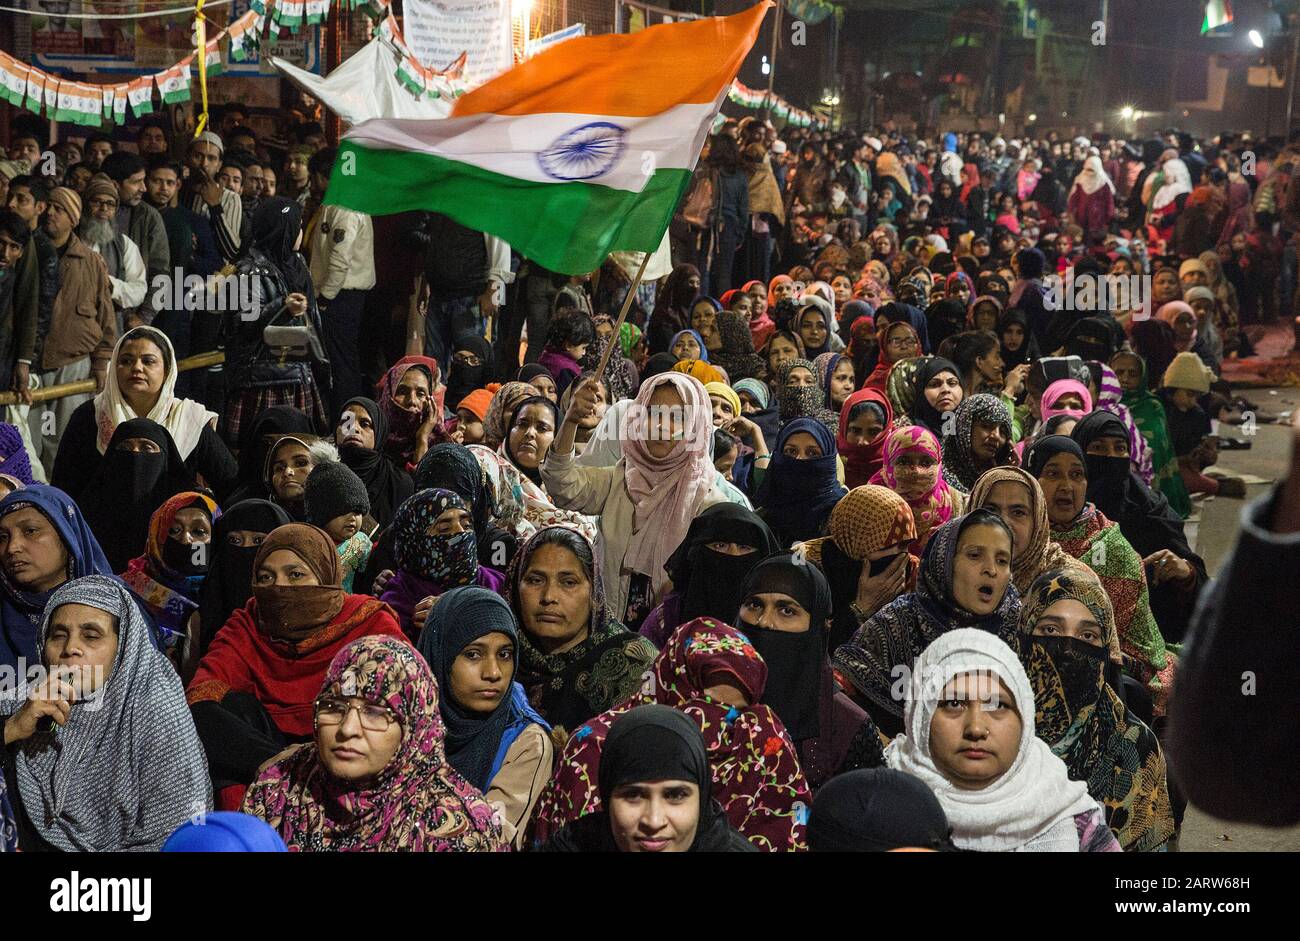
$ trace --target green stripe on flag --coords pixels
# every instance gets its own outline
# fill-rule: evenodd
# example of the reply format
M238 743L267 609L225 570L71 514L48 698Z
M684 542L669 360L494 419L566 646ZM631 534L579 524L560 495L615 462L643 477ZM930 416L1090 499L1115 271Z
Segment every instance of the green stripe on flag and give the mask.
M445 214L462 225L500 237L525 256L556 272L579 275L598 269L611 251L632 250L655 252L692 174L688 169L657 170L640 194L584 182L540 183L504 175L434 155L391 149L371 149L344 139L340 146L325 201L374 216L420 209Z

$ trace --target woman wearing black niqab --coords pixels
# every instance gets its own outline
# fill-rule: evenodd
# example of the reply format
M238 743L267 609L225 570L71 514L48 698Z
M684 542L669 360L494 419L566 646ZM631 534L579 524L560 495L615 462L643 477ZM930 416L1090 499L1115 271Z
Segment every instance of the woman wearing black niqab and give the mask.
M463 334L456 337L453 343L453 353L446 380L447 389L444 401L447 408L454 410L467 395L495 380L495 354L492 346L484 337L474 334ZM473 354L480 365L467 365L457 358L463 352Z
M151 516L167 499L179 493L198 489L192 473L187 469L171 436L162 426L148 419L138 418L118 424L105 452L78 502L114 573L124 572L131 560L144 553Z
M766 559L751 570L744 583L740 611L735 626L747 636L768 667L768 679L762 701L777 713L793 740L809 784L814 791L836 775L861 767L881 767L884 762L881 740L875 724L862 708L836 689L828 652L829 622L832 611L831 589L823 573L809 561L784 553ZM760 595L784 595L809 616L809 626L801 632L780 624Z
M609 808L619 788L631 784L670 781L694 782L699 791L699 816L693 840L686 852L758 852L757 848L733 828L712 795L712 775L702 735L694 720L683 712L666 706L651 704L634 707L613 722L601 752L598 780L602 808ZM539 849L548 852L622 852L609 811L603 809L567 824Z
M1127 429L1122 420L1111 412L1099 410L1082 417L1069 436L1083 449L1087 480L1086 499L1097 507L1107 518L1119 525L1121 533L1143 560L1157 559L1145 565L1150 594L1151 611L1166 641L1178 644L1186 632L1199 591L1209 578L1205 563L1190 547L1185 535L1183 522L1162 494L1149 488L1133 469L1129 458L1088 453L1090 445L1102 439L1116 439L1128 443ZM1170 565L1169 561L1160 562L1163 553L1170 553L1190 566L1190 575L1182 580L1161 578L1157 569Z
M280 526L289 524L292 520L281 507L267 500L249 499L231 506L214 524L210 545L209 567L200 598L200 656L205 652L213 637L227 621L234 610L244 607L252 596L253 564L262 538ZM252 538L235 536L241 533L256 533ZM238 545L231 540L235 538L241 539Z

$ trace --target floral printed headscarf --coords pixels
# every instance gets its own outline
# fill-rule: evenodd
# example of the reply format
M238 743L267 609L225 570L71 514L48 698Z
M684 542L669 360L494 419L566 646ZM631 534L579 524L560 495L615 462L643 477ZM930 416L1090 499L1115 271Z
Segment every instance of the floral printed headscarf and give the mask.
M418 492L403 502L394 516L393 525L395 559L399 568L421 579L438 584L444 589L473 583L478 575L477 540L473 529L453 535L433 535L428 532L440 515L449 510L458 509L469 511L469 507L459 495L449 490L427 489Z
M500 851L506 847L492 807L446 760L438 687L427 664L408 644L391 637L370 636L357 640L339 652L330 665L321 692L322 696L361 698L367 703L387 707L402 727L402 741L396 754L378 776L362 785L332 777L324 766L315 740L267 768L247 791L241 810L264 819L280 833L290 851Z
M1151 851L1162 847L1175 832L1167 785L1165 760L1154 733L1129 711L1107 678L1107 647L1113 660L1119 649L1111 602L1097 576L1085 565L1071 558L1062 567L1045 572L1036 579L1025 598L1021 613L1021 655L1035 696L1035 731L1066 764L1071 779L1085 782L1092 797L1102 804L1107 822L1125 851ZM1043 613L1055 602L1070 599L1086 606L1101 628L1103 645L1094 646L1073 637L1032 635Z
M557 772L538 802L534 818L533 838L543 841L567 823L602 809L598 783L601 749L615 719L639 705L658 704L682 711L700 725L713 775L713 796L720 802L731 824L757 847L771 851L804 849L804 824L812 793L798 763L796 750L779 718L762 700L768 668L743 632L707 616L679 626L656 659L638 695L579 726L560 757ZM738 708L711 698L703 690L722 682L742 690L749 704Z
M964 496L949 486L942 473L942 454L937 437L922 426L908 426L894 431L884 444L882 469L871 478L870 483L880 485L899 492L899 484L896 472L897 463L903 455L918 452L930 455L939 463L940 471L937 475L935 486L930 492L914 500L908 501L913 513L917 535L912 551L919 554L933 531L964 510L965 502Z

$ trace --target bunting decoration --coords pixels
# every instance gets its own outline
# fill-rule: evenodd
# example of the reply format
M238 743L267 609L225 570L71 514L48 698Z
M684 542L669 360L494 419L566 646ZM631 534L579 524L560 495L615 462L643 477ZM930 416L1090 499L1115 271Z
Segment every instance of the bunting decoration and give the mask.
M828 124L826 120L794 107L782 98L774 94L771 97L771 113L796 127L810 127L820 130L825 128ZM763 109L768 107L769 92L748 88L737 80L733 82L728 94L728 100L743 107L754 109Z

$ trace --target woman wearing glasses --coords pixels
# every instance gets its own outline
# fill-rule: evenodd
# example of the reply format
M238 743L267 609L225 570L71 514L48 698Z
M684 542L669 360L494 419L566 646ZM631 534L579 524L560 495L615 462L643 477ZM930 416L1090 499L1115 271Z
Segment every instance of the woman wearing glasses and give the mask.
M309 706L313 721L311 738L268 765L249 789L240 810L266 820L282 837L290 851L494 851L506 848L491 805L449 763L444 750L445 727L439 711L439 688L427 664L407 643L390 637L366 636L350 643L333 657L318 696Z
M916 357L922 355L922 346L920 338L915 328L905 321L896 321L891 323L878 333L880 351L876 366L865 382L862 387L885 392L890 372L894 364L905 359Z
M326 671L337 652L357 638L373 635L402 636L394 611L374 597L347 594L341 587L337 552L326 532L306 524L289 524L276 529L261 543L253 564L252 599L217 632L187 688L187 698L208 757L219 809L234 809L263 764L291 744L305 741L314 732L314 704Z

